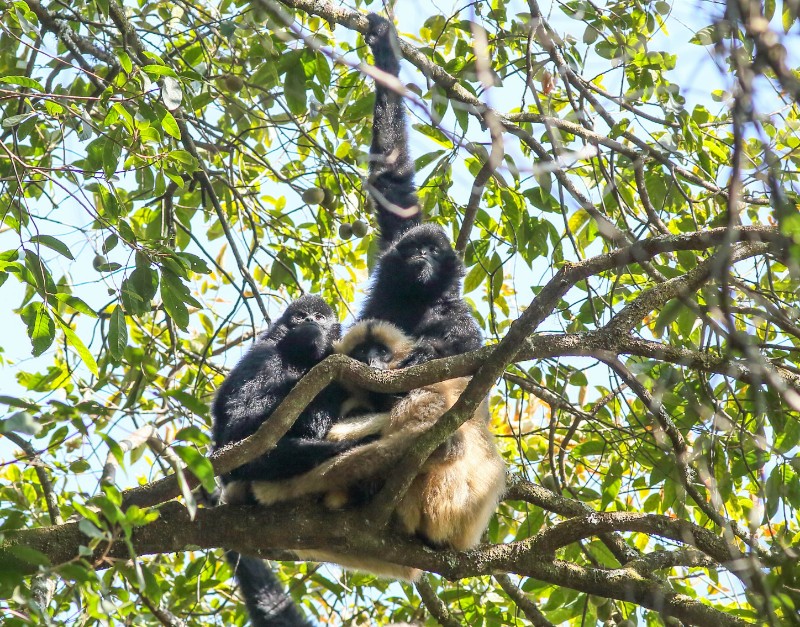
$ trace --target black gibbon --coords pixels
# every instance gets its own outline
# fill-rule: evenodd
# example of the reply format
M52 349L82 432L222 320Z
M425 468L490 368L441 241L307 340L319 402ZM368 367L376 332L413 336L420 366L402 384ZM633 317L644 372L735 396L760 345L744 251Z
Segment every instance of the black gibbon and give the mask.
M340 326L333 311L320 297L307 295L295 300L257 341L232 370L219 389L212 407L215 450L249 436L267 419L294 386L311 368L333 352L333 343L340 337ZM303 473L324 461L352 447L354 443L335 442L324 440L329 428L338 417L342 391L335 386L328 386L301 414L291 428L268 454L244 464L222 478L225 487L223 499L228 503L247 500L247 484L253 480L282 479Z
M404 367L477 349L482 345L481 333L461 294L461 284L464 268L442 227L432 224L423 224L414 182L414 166L408 150L404 105L400 95L377 80L368 188L377 212L382 253L375 271L372 285L359 319L377 319L391 322L414 339L415 345L401 363ZM395 77L399 74L399 46L391 22L371 13L368 17L370 25L366 39L372 50L376 67Z
M387 411L378 411L386 401L354 388L344 401L342 410L351 412L328 431L328 440L352 442L380 433L379 440L362 445L324 463L307 473L284 481L253 482L252 492L257 501L267 504L311 494L324 494L327 506L338 507L348 504L352 490L359 490L366 483L383 479L392 461L399 459L418 436L432 426L456 401L470 379L463 377L419 388L396 400ZM473 416L429 457L394 513L401 532L421 538L432 546L464 550L478 544L504 490L505 469L488 426L489 420L488 403L484 401ZM413 342L398 329L385 321L366 320L355 325L335 347L336 351L354 357L369 358L373 367L396 368L413 348ZM373 559L360 559L330 551L295 551L302 558L336 562L346 567L413 581L421 575L419 570Z
M332 309L318 296L303 296L292 303L268 329L232 370L219 389L212 407L214 449L250 436L268 418L297 382L315 365L332 353L333 342L340 338L340 327ZM328 430L338 416L342 390L329 386L306 408L292 427L269 453L238 468L223 477L223 500L229 503L251 500L249 485L253 479L280 479L304 472L325 460L353 446L354 442L340 443L324 440ZM253 627L305 627L309 626L268 566L260 559L226 551L226 557L231 565L245 601Z

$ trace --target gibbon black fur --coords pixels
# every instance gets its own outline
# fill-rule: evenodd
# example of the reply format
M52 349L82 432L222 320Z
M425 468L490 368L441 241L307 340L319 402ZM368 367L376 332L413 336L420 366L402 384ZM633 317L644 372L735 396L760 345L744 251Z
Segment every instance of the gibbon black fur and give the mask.
M394 512L401 532L419 537L432 546L464 550L477 545L505 488L505 469L488 426L489 420L488 403L484 401L473 416L430 456ZM327 435L329 440L354 442L378 433L381 439L355 448L322 464L308 473L284 481L254 482L251 491L258 502L269 504L310 494L323 494L327 505L333 508L349 504L351 493L374 481L384 479L392 462L400 458L417 437L436 423L441 416L452 407L470 380L465 377L434 384L413 390L393 404L389 411L377 412L368 394L354 388L343 404L343 413L352 412L334 425ZM349 355L375 355L372 366L396 368L414 347L413 341L388 322L367 320L356 324L335 347L338 352ZM421 573L416 569L373 559L354 558L331 550L295 551L299 557L334 563L383 576L414 581Z
M465 270L443 229L435 224L422 224L414 182L414 166L409 154L404 107L401 96L377 80L370 162L369 191L375 205L380 229L380 246L383 252L377 266L370 291L359 319L378 319L390 322L415 339L415 346L401 365L408 366L477 349L482 343L480 331L461 294L461 280ZM399 46L391 23L380 16L369 14L370 28L366 39L372 50L376 67L395 77L399 74Z
M305 619L291 597L283 589L282 583L262 559L239 555L233 551L226 551L226 558L233 569L248 611L251 627L312 627L312 624Z
M320 297L307 295L295 300L268 329L233 369L220 387L212 407L215 449L253 434L276 408L298 381L315 365L332 353L333 343L340 337L340 326L333 311ZM291 428L269 453L234 470L223 478L223 483L244 482L260 479L282 479L302 473L345 450L354 444L325 441L325 436L338 415L342 392L330 385L305 409ZM229 484L225 491L225 500L231 503L233 490ZM241 493L233 500L242 500Z

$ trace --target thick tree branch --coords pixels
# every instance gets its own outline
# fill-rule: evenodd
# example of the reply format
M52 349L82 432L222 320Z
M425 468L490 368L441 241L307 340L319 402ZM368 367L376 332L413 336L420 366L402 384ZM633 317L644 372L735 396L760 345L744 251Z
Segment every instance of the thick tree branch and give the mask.
M717 564L725 566L740 577L749 578L759 566L757 562L751 559L714 533L687 521L664 516L631 512L595 512L586 516L572 518L541 531L523 542L528 544L535 553L554 553L558 549L602 533L632 531L668 539L696 548L714 560Z
M375 530L365 523L362 511L332 512L313 504L282 504L267 508L248 506L224 506L199 510L192 521L186 508L174 502L162 507L157 521L134 530L129 541L133 549L140 556L223 546L254 556L273 549L327 548L419 567L453 580L473 576L500 573L515 573L583 592L635 603L695 625L741 626L746 622L673 591L668 586L641 575L633 568L606 570L585 567L549 558L546 554L562 543L586 536L582 529L589 525L593 533L629 530L669 537L692 546L699 544L709 550L718 550L713 535L692 525L665 517L622 513L602 514L562 523L558 531L547 530L529 540L502 545L484 546L462 553L431 550L411 540ZM31 574L37 568L19 557L14 547L25 546L42 552L55 566L76 558L89 539L80 532L77 521L58 526L8 532L0 545L0 567ZM94 566L101 567L116 560L129 560L127 541L118 538L111 545L103 544L94 550Z
M511 481L504 496L504 500L522 500L547 510L568 518L592 515L596 512L590 506L579 501L564 497L552 491L529 482L520 480ZM623 566L633 560L640 558L639 552L634 548L628 545L622 537L617 534L609 534L601 533L599 537Z
M769 245L760 241L737 245L732 251L723 250L700 263L684 275L673 278L644 291L635 299L626 305L606 326L611 329L629 331L648 314L672 299L686 297L697 290L708 278L727 270L730 265L747 258L766 253L769 249Z

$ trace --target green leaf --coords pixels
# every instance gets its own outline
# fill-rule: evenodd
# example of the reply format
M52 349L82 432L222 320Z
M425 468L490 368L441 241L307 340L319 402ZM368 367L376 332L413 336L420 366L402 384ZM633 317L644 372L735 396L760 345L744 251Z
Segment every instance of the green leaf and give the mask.
M105 539L106 534L96 526L89 520L83 517L78 523L78 527L81 532L88 537L94 539Z
M797 4L786 1L784 0L782 14L782 25L785 33L788 34L792 27L796 19L800 19L796 17L798 9Z
M118 306L114 310L110 318L108 340L110 353L115 360L119 361L121 358L127 345L128 335L125 317L122 309Z
M34 411L38 410L39 406L38 405L19 398L5 395L0 395L0 403L13 407L21 408Z
M162 276L160 293L165 311L173 320L179 328L184 330L188 327L189 321L189 314L183 298L185 287L179 278L173 273L167 270L162 270Z
M3 119L2 126L4 128L12 128L20 124L30 117L34 116L34 113L25 113L11 116Z
M268 282L268 286L274 289L278 289L282 285L296 285L296 279L293 273L294 269L294 263L282 252L277 255L270 269Z
M18 411L3 419L0 419L0 433L10 433L15 432L33 436L37 436L42 429L42 425L38 423L33 415L26 411Z
M800 420L798 419L788 420L785 430L775 436L775 452L778 454L784 454L797 446L800 441Z
M172 114L168 111L166 111L161 121L163 129L170 135L179 141L181 138L181 132L176 120Z
M653 328L653 332L655 336L660 338L664 332L679 316L685 307L679 299L674 299L666 303L657 317Z
M184 165L191 166L192 170L193 171L197 169L197 163L194 157L188 152L184 150L174 150L169 153L169 157L174 160Z
M168 67L163 65L151 64L149 65L144 65L141 69L149 75L157 78L159 77L166 76L174 78L179 78L175 71Z
M107 254L117 246L119 239L115 233L111 233L105 240L102 246L102 250L104 254Z
M478 288L486 277L486 270L478 264L475 264L469 271L464 281L463 291L465 294L473 291Z
M176 254L180 259L187 263L192 272L199 274L210 274L210 270L205 260L191 253L185 252L180 252Z
M327 88L330 86L331 78L331 72L328 60L321 52L317 52L315 56L315 69L314 76L316 80L323 88Z
M442 150L436 150L438 151L429 152L422 155L415 160L415 169L418 171L424 168L438 158L448 151Z
M718 29L713 25L709 25L697 31L694 36L690 39L690 43L696 44L704 46L713 45L718 39Z
M117 166L121 155L122 147L119 141L118 132L115 132L104 140L102 158L103 170L107 178L111 178L116 172Z
M200 480L205 489L212 491L216 488L214 470L210 461L194 448L190 446L174 445L173 449L187 466L190 471Z
M123 70L128 74L132 73L133 65L129 55L126 52L122 51L118 53L118 59Z
M44 107L50 115L55 116L61 115L64 111L64 107L57 103L50 100L44 100Z
M178 390L172 390L167 394L179 401L182 405L190 410L198 416L204 416L208 415L208 406L194 395Z
M18 85L26 88L35 89L39 91L45 91L44 86L37 80L24 76L5 76L0 78L0 83Z
M77 335L65 321L56 315L56 320L63 331L68 342L77 352L84 364L94 376L99 374L97 363L93 356Z
M76 474L80 474L89 471L92 467L90 463L85 459L79 459L69 464L69 468L70 472Z
M196 425L190 425L179 430L175 435L175 441L181 440L193 443L202 447L207 446L211 441L208 433ZM194 399L196 403L198 399L193 394L181 393L187 396ZM182 397L175 395L175 398L183 399ZM200 402L198 404L205 407L204 403ZM169 396L174 396L171 392Z
M70 260L74 260L74 257L66 244L62 241L50 235L36 235L31 238L31 242L45 246L57 252Z
M22 320L26 323L28 335L32 342L33 348L32 352L34 356L39 356L50 347L55 337L55 325L45 305L40 302L34 302L26 306L21 313Z
M307 108L306 91L306 80L302 65L298 63L289 67L284 78L284 91L289 109L294 115L301 115L305 113Z
M75 310L79 312L94 318L98 317L96 312L86 303L78 297L61 292L57 293L54 297L60 302L65 304Z
M151 302L157 291L158 287L158 276L157 272L148 266L141 265L136 267L129 277L122 282L120 298L124 309L130 315L139 315L145 313L151 309Z

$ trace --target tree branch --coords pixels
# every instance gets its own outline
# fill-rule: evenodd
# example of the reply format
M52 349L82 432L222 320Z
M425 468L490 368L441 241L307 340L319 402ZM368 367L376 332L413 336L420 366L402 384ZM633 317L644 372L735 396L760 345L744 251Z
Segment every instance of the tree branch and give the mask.
M423 576L414 586L422 599L424 605L439 624L445 627L461 627L462 623L455 619L445 604L439 597L427 577Z
M529 621L536 627L555 627L544 615L539 609L524 593L520 588L516 586L507 574L495 574L494 577L506 593L520 609Z
M717 549L711 533L667 517L621 513L601 514L562 523L557 532L548 530L529 540L502 545L483 546L466 552L434 551L410 539L391 535L365 523L362 511L332 512L319 505L307 503L278 504L268 508L253 506L224 506L198 510L194 519L190 518L188 510L177 502L160 507L160 518L151 524L133 529L129 543L138 556L184 551L189 549L226 547L248 555L260 555L274 549L303 549L325 548L422 568L452 580L501 572L518 574L583 592L635 603L692 624L728 627L747 625L745 621L675 592L664 584L644 577L632 568L605 570L580 566L549 558L541 551L550 551L561 542L584 537L583 527L588 524L594 532L618 530L652 531L691 545L701 544L708 549ZM31 574L37 568L20 557L14 547L25 546L41 552L56 566L78 557L80 547L89 544L89 539L81 533L77 521L57 526L7 532L0 546L0 567ZM95 548L91 561L97 568L130 557L128 541L121 538Z

